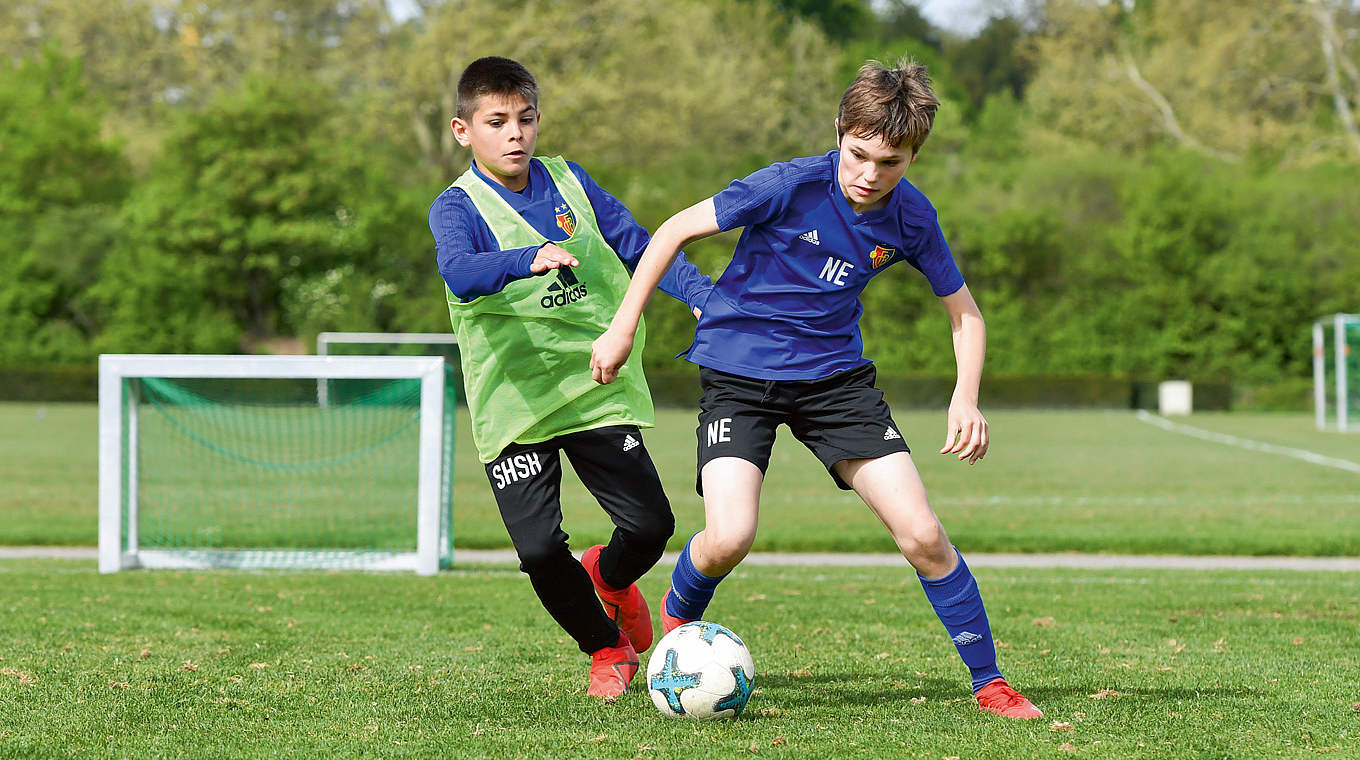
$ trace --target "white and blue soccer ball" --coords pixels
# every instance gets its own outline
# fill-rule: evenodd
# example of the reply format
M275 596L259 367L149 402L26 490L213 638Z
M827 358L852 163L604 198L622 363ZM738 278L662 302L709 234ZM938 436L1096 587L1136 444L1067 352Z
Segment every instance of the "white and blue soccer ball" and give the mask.
M669 717L702 720L729 719L739 716L753 691L755 672L752 657L744 642L732 631L718 624L695 620L678 627L662 638L651 655L647 669L647 684L652 700L661 713Z

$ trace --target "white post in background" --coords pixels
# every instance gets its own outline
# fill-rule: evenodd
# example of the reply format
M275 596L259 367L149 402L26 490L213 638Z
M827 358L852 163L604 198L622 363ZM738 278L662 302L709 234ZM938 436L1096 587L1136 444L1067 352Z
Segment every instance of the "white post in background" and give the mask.
M101 356L99 363L99 524L99 573L112 573L121 570L121 496L122 482L121 453L123 403L122 394L123 381L113 360Z
M1158 390L1159 411L1163 416L1180 415L1189 415L1192 411L1192 385L1190 381L1177 380L1175 381L1166 381L1159 383Z
M1312 334L1313 344L1313 367L1315 415L1316 429L1322 431L1326 429L1325 346L1325 330L1321 319L1314 322Z
M317 378L317 394L318 406L321 408L329 408L328 397L329 381L326 377ZM328 343L319 337L317 356L328 356Z
M139 489L139 452L140 444L139 417L140 397L138 383L129 383L125 380L122 384L126 401L126 428L123 448L125 452L127 477L123 485L125 495L127 518L126 553L136 558L139 548Z
M421 404L418 455L419 459L417 497L418 502L416 572L420 575L435 575L439 572L441 482L442 478L442 447L444 388L444 366L442 358L432 357L436 363L422 376L421 391Z
M1337 314L1334 318L1334 330L1335 342L1337 421L1339 431L1345 433L1348 429L1348 422L1347 365L1346 314Z

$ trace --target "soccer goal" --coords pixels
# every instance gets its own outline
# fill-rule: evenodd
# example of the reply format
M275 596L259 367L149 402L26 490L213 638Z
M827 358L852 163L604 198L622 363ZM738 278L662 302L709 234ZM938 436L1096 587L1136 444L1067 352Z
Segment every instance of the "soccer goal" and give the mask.
M1346 433L1351 427L1351 417L1360 418L1360 314L1336 314L1316 321L1313 327L1313 351L1314 393L1316 424L1318 431L1327 429L1329 400L1335 409L1336 429ZM1329 360L1332 367L1332 376L1330 385L1327 378Z
M452 561L452 492L455 397L449 369L440 357L102 355L99 364L99 570L106 573L135 567L340 568L410 570L429 576ZM316 396L317 380L326 380L330 397L321 405Z

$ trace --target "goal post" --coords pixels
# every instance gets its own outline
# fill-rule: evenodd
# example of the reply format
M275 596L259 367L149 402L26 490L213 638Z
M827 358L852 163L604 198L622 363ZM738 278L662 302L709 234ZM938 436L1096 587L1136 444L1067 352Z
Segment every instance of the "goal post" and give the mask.
M447 366L441 357L355 357L190 355L101 355L99 362L99 570L106 573L137 567L343 568L407 570L430 576L452 561L453 389ZM322 407L314 395L318 379L332 383L330 403Z
M1352 417L1360 417L1360 314L1339 313L1317 320L1313 326L1313 366L1315 421L1318 431L1327 429L1329 398L1335 408L1336 430L1346 433L1352 428ZM1328 364L1331 368L1331 383L1328 382Z

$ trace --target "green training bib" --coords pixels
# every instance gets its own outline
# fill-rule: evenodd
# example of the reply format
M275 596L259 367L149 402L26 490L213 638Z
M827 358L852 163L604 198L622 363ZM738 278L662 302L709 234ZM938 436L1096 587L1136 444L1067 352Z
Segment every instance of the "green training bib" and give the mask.
M590 368L592 343L608 326L630 283L629 272L600 232L588 197L564 159L540 159L570 209L559 216L559 224L571 237L556 243L577 258L580 266L562 268L508 283L501 291L463 303L445 287L452 327L458 339L467 403L472 417L473 435L482 463L490 462L510 443L536 443L564 434L613 425L654 426L654 410L641 364L646 329L640 323L632 353L613 383L602 386L593 380ZM452 186L465 190L503 250L548 242L470 167Z

